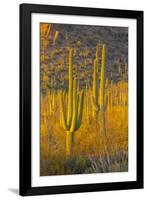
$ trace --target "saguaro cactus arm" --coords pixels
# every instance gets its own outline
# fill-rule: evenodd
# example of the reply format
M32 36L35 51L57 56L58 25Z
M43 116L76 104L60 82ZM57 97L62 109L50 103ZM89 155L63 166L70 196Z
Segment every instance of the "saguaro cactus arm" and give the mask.
M93 82L93 93L96 105L97 103L98 105L98 66L97 62L98 64L97 59L95 59L94 62L94 67Z
M73 92L73 112L71 125L70 130L70 132L74 132L76 128L77 118L78 105L77 104L77 86L76 79L74 79Z
M84 100L84 92L82 91L79 95L78 109L78 114L77 121L76 130L78 130L81 124L83 112Z
M63 127L67 132L68 128L66 120L66 114L63 101L63 92L60 92L60 108L62 123Z

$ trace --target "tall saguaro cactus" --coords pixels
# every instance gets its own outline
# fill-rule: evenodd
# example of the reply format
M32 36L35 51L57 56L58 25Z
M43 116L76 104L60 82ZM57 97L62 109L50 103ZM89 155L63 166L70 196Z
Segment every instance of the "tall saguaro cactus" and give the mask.
M106 54L105 49L105 45L103 45L102 48L102 52L101 67L100 82L100 90L99 101L100 109L103 113L105 109L105 85L106 73L105 64Z
M100 113L100 133L101 133L104 134L102 133L106 134L105 121L105 116L106 100L105 86L106 78L106 71L105 62L106 56L105 45L102 46L102 51L101 66L100 82L100 93L99 97Z
M68 91L68 98L67 113L66 110L66 106L64 100L64 96L62 90L60 93L60 108L62 121L62 125L63 127L66 131L66 153L68 156L71 155L73 146L75 131L77 131L80 127L82 119L84 95L83 91L78 94L77 91L77 82L75 78L73 81L72 68L73 68L72 63L73 55L73 51L74 50L70 49L69 54L69 70L68 74L69 78Z
M99 95L99 83L98 68L99 59L98 54L98 47L97 45L96 53L96 57L94 61L94 65L93 78L93 91L92 100L91 98L93 108L94 116L96 117L98 113L99 107L98 103Z
M99 61L98 51L99 49L97 45L96 53L96 57L94 61L94 65L93 80L93 94L91 99L92 101L92 105L94 112L94 116L97 122L98 116L98 111L100 111L100 115L99 115L102 129L104 130L105 121L104 117L104 113L106 106L106 102L105 85L106 74L105 63L106 56L105 49L105 45L102 46L101 63L100 78L100 82L99 79L99 65L98 67Z

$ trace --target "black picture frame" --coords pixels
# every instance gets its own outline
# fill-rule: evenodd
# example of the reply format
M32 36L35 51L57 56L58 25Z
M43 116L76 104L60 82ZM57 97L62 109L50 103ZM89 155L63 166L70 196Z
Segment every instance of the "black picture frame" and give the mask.
M100 191L132 189L136 189L143 188L143 11L120 10L106 9L91 8L73 7L61 6L45 5L25 4L21 4L20 7L20 159L20 163L19 170L20 168L19 181L19 194L23 196L34 195L54 194L65 193L87 192ZM137 21L137 78L137 124L133 124L137 127L137 179L136 181L121 182L103 183L84 184L76 185L56 186L34 187L31 186L31 13L42 13L61 14L76 15L87 16L108 17L136 19Z

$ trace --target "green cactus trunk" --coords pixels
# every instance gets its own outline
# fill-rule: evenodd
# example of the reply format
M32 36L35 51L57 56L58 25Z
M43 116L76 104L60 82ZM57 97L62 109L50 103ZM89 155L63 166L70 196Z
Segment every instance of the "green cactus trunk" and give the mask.
M67 131L66 134L66 155L69 156L73 153L73 149L74 139L74 134L69 131Z
M100 99L99 97L100 110L104 112L105 104L105 73L106 75L105 68L105 45L103 45L102 50L102 55L101 68L100 83L100 97L99 95Z
M87 84L86 87L86 93L85 104L86 118L87 123L89 123L89 102L88 89Z
M71 122L72 118L72 114L73 110L72 111L73 107L73 85L72 70L72 57L73 51L74 50L70 49L69 54L69 81L68 96L68 107L67 122L67 126L70 127Z
M101 133L105 133L106 132L105 127L105 112L106 106L105 87L105 81L106 77L105 79L106 74L105 69L105 45L103 45L102 49L102 53L101 68L100 83L100 93L99 97L100 113L100 131Z

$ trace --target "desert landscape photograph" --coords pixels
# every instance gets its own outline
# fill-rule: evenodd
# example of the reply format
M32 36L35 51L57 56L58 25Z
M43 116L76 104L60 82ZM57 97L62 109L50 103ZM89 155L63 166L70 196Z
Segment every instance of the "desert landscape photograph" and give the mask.
M40 176L70 175L75 174L107 173L124 172L128 172L128 83L128 27L123 27L90 25L47 23L42 22L40 25Z

